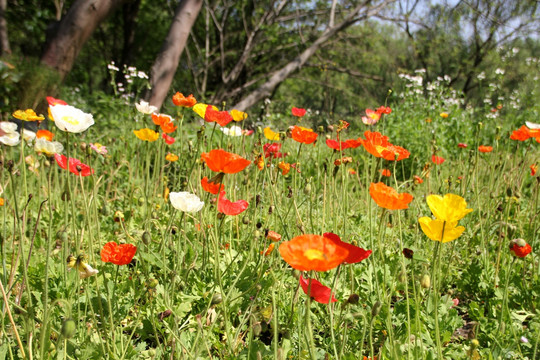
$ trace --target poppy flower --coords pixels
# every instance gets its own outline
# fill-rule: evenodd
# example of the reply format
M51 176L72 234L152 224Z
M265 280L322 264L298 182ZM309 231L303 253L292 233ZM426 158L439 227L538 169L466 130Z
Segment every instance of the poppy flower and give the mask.
M407 150L399 146L394 145L389 142L387 137L378 132L364 131L365 140L362 140L362 144L366 150L371 154L379 158L383 158L390 161L399 161L408 158L410 154Z
M220 129L225 135L230 136L238 137L243 135L243 131L241 127L234 125L229 128L220 128Z
M263 150L265 154L265 158L271 157L278 158L284 157L287 154L284 154L278 151L281 149L282 144L280 143L268 143L263 145Z
M77 176L81 176L85 177L90 175L94 173L94 171L89 165L83 164L80 160L73 158L69 158L69 171ZM62 169L68 169L67 159L65 155L61 155L57 153L54 156L57 163Z
M441 115L439 116L445 119L448 118L449 114L445 112L442 112L438 115Z
M491 146L480 145L478 148L479 151L483 153L488 153L493 151L493 147Z
M362 117L362 122L367 125L373 125L377 123L380 119L381 115L381 113L374 111L370 109L366 109L365 112L366 112L366 116Z
M173 121L173 119L170 115L164 114L158 114L154 113L150 115L154 124L160 126L165 123L167 123Z
M523 125L517 130L513 131L510 137L511 140L524 141L528 140L531 136L530 130L527 126Z
M48 141L47 139L43 138L37 138L34 144L34 149L36 152L45 154L47 156L52 156L56 154L59 154L63 152L64 148L62 144L56 141Z
M283 170L282 171L282 175L286 175L290 172L291 166L292 165L283 161L278 164L279 169Z
M50 106L59 105L69 105L66 102L60 99L57 99L53 97L47 96L46 99L48 103Z
M323 237L327 238L333 241L337 245L345 248L349 251L349 255L345 259L343 262L348 264L352 264L360 262L366 259L371 255L372 251L370 250L365 250L362 248L342 241L338 235L328 232L330 233L323 233Z
M234 109L230 111L230 114L235 122L239 122L244 120L247 119L248 115L248 114L239 110Z
M280 241L282 237L279 233L269 230L266 236L266 239L268 239L274 242L276 242Z
M420 176L414 175L413 177L415 185L416 184L422 184L424 182L422 178Z
M264 157L260 154L256 157L255 162L256 166L261 172L264 168L264 164L265 165L264 161Z
M265 138L271 141L278 141L280 140L280 136L278 132L275 132L270 129L270 127L265 127L263 131Z
M178 160L179 158L179 156L175 154L171 153L168 153L165 158L167 161L174 162Z
M187 192L169 192L169 198L172 205L175 209L185 212L194 213L200 211L204 205L204 202L200 200L200 198L194 194Z
M379 172L380 172L382 176L389 177L391 176L391 171L387 169L380 169Z
M273 251L275 247L275 243L271 243L265 251L264 254L264 256L269 256Z
M209 105L201 103L198 103L192 107L192 110L202 118L204 119L205 117L206 110ZM213 109L217 111L218 110L219 110L216 106L212 106Z
M47 140L48 141L52 141L54 134L51 132L47 130L42 129L37 131L36 136L38 139L41 138L43 138Z
M422 230L426 236L432 240L437 241L444 243L452 241L458 238L464 232L465 228L462 226L457 226L457 221L449 222L444 221L439 219L434 219L427 217L421 217L419 221Z
M306 144L311 144L315 142L318 136L318 134L316 133L311 129L306 128L298 126L294 126L292 130L292 137L295 141Z
M522 239L515 239L510 242L510 246L509 248L512 255L518 257L523 258L528 255L532 251L532 247L528 244Z
M301 118L302 117L306 114L306 109L293 107L291 111L293 116Z
M136 245L130 244L118 244L115 242L109 242L104 245L101 251L101 260L104 262L109 262L120 266L129 264L132 260L136 253L137 249Z
M193 95L191 94L187 97L185 97L182 93L178 92L177 93L173 95L172 102L173 100L174 105L184 107L193 107L197 102L197 101Z
M530 167L531 173L530 171L531 176L535 176L538 170L538 166L536 164L532 164Z
M220 183L218 183L210 182L207 177L204 177L201 181L201 185L204 191L208 192L212 194L217 194L224 189L224 185Z
M469 146L467 144L463 143L459 143L458 146L460 148L466 148Z
M156 141L159 137L159 133L147 128L145 128L138 130L134 130L133 133L141 140L145 141L152 142Z
M80 133L85 131L94 124L94 120L91 114L86 113L79 109L69 105L59 105L49 106L52 118L54 119L56 125L60 130L73 133Z
M165 140L166 144L171 145L175 142L175 138L172 137L165 133L163 133L162 136L163 139Z
M434 155L432 155L431 159L433 163L436 163L434 164L439 165L445 162L445 159L441 157Z
M147 102L143 100L140 100L140 102L135 104L136 110L143 114L151 114L157 111L159 109L155 106L151 105Z
M207 122L215 122L219 124L221 126L225 126L233 120L232 116L226 111L222 111L214 110L214 108L210 105L208 105L205 112L204 120Z
M391 187L387 186L384 183L380 182L378 183L371 183L369 191L371 197L377 204L379 206L386 209L393 210L407 209L409 203L413 200L413 196L407 193L403 193L399 194L396 190Z
M378 113L383 114L390 114L392 111L390 107L382 106L380 106L377 110Z
M302 271L308 271L312 270L321 271L326 271L334 268L341 264L349 256L349 251L346 247L336 243L332 239L318 235L305 234L296 237L288 241L282 243L278 249L283 259L293 268Z
M330 148L334 150L343 150L349 148L356 148L362 145L362 139L358 138L360 139L351 139L344 141L338 141L331 139L327 139L326 141L326 145Z
M214 149L207 153L202 153L201 158L212 171L216 172L220 172L224 173L229 174L237 173L245 169L251 162L237 154L227 152L222 149Z
M239 200L235 202L231 202L231 201L225 198L225 191L221 191L219 197L217 207L218 211L226 215L237 215L241 213L247 209L249 205L247 201L243 200Z
M102 145L99 143L90 143L89 145L91 149L101 155L106 155L108 152L108 148L107 150L106 146Z
M17 119L24 121L29 121L29 122L45 120L43 116L38 116L33 109L27 109L25 110L18 110L13 113L12 116Z
M447 194L443 197L439 195L429 195L426 200L427 203L434 216L439 220L449 222L447 223L457 222L469 213L473 211L473 209L468 209L465 199L458 195L452 194Z
M345 156L347 157L343 157L339 159L337 159L334 161L334 165L336 166L339 166L343 164L351 163L353 161L352 157Z
M337 300L334 296L333 292L330 288L323 285L315 279L307 279L300 276L300 285L306 295L310 296L313 300L319 303L326 304L330 302L337 302ZM332 293L332 297L330 301L330 299Z
M6 201L2 198L0 198L0 206L4 206L5 202Z

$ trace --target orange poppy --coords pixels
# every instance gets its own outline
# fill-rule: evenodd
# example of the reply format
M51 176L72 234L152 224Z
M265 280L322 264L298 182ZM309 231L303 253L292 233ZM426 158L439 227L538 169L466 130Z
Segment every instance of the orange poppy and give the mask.
M50 106L59 105L68 105L66 102L60 99L57 99L53 97L49 96L47 96L46 99L48 103Z
M182 93L178 92L174 95L173 96L172 100L174 104L174 105L184 107L193 107L197 102L197 101L191 93L188 97L185 97Z
M367 151L376 157L383 158L390 161L399 161L408 158L410 154L407 150L399 146L394 145L389 142L387 137L378 132L365 131L364 134L366 138L365 140L362 140L362 144Z
M382 176L389 177L391 176L391 171L387 169L380 169L379 172L380 172Z
M517 257L523 258L528 255L532 251L532 247L528 244L522 239L515 239L511 241L509 249L512 254L513 255Z
M292 130L292 138L296 141L301 143L310 144L314 143L316 140L318 136L317 132L316 134L312 129L310 129L298 126L294 126Z
M493 151L493 147L491 146L480 145L478 148L479 151L483 153L488 153Z
M331 139L327 139L326 141L326 145L332 149L337 150L343 150L349 148L356 148L362 145L362 139L358 138L360 139L351 139L344 141L338 141Z
M237 173L245 169L251 162L237 154L227 152L222 149L214 149L207 153L202 153L201 158L212 171L216 172L220 172L224 173L229 174Z
M207 122L215 122L219 124L221 126L225 126L232 121L233 121L233 117L226 111L222 111L214 110L214 108L210 105L208 105L205 113L204 120Z
M53 133L47 130L38 130L36 134L36 137L39 138L44 138L49 141L53 141L52 140L54 136Z
M278 165L279 169L283 170L282 171L282 175L287 175L289 173L291 168L291 164L281 161Z
M531 137L530 130L527 126L523 125L517 130L513 131L509 139L521 141L525 141L527 140Z
M416 184L422 184L424 182L422 178L420 176L414 175L413 177L415 185Z
M174 132L177 128L179 126L175 126L173 122L171 121L166 123L165 123L160 126L162 131L167 134Z
M152 115L151 113L152 120L154 124L160 126L166 123L173 121L172 117L169 115L163 114L159 114L153 113Z
M273 251L275 247L275 243L271 243L268 247L264 253L264 256L269 256Z
M278 249L283 259L293 268L302 271L308 271L312 270L321 271L326 271L334 268L341 264L349 256L349 251L345 247L335 243L333 240L319 235L305 235L298 236L288 241L282 243Z
M221 191L224 190L224 185L220 183L215 183L211 181L210 182L206 176L201 180L201 185L204 191L208 192L212 194L217 194Z
M266 236L266 238L274 242L276 242L280 241L282 237L279 233L269 230Z
M434 164L439 165L445 162L445 159L441 157L434 155L433 154L431 159Z
M531 176L535 176L538 170L538 166L536 164L532 164L530 167L531 173L530 171L531 175Z
M413 200L413 196L407 193L403 193L399 194L396 190L391 187L387 186L384 183L380 182L378 183L371 183L369 191L372 198L377 204L379 206L386 209L392 210L407 209L409 203Z
M179 156L175 154L171 153L168 153L165 158L167 161L174 162L178 160L179 158Z
M130 263L136 253L137 249L136 245L130 244L118 244L115 242L109 242L104 245L101 251L101 260L104 262L110 262L116 265L126 265Z

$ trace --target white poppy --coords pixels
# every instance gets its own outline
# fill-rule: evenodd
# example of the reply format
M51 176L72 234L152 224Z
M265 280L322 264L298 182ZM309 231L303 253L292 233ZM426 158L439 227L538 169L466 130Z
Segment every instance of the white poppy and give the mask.
M525 122L526 125L529 129L534 130L540 129L540 124L529 122Z
M188 192L171 192L169 195L170 200L173 207L181 211L194 213L200 211L205 203L197 196Z
M2 143L9 146L15 146L19 144L20 142L20 137L19 133L15 132L11 132L9 133L4 133L4 135L0 136L0 143Z
M146 114L151 114L157 111L158 110L156 106L151 105L147 102L143 100L142 100L137 104L135 104L136 109L141 113Z
M25 129L23 129L23 134L22 132L23 139L27 142L32 142L36 137L36 133L32 131Z
M5 122L0 122L0 135L4 135L6 133L16 133L17 131L17 124L11 122L3 121Z
M225 135L232 136L241 136L242 134L242 128L238 126L234 125L229 128L220 128L220 129Z
M50 107L51 114L55 121L56 126L61 130L73 133L80 133L88 129L92 125L94 124L93 116L78 109L72 106L68 105L55 105Z
M38 138L35 143L34 146L34 151L43 153L48 156L52 156L55 154L59 154L63 152L64 148L62 144L56 141L48 141L47 139L43 138Z

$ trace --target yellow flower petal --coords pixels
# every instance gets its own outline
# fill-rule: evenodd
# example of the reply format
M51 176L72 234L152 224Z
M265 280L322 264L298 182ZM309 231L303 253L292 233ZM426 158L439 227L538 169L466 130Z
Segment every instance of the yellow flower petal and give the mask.
M159 137L159 133L147 128L143 128L143 129L133 131L134 133L140 140L152 142L156 141Z
M444 198L439 195L431 195L427 197L427 203L435 217L441 221L452 222L456 222L464 217L464 216L473 211L473 209L467 209L467 204L464 198L460 196L452 194L446 194Z
M38 116L33 109L27 109L25 110L17 110L11 115L17 119L24 121L39 121L44 120L44 116Z
M247 113L234 109L230 111L230 113L234 121L238 122L247 119L248 115Z
M202 118L204 119L205 118L205 114L208 104L198 103L192 107L192 110L196 113ZM219 110L216 106L212 106L213 109L217 111Z
M420 226L425 235L432 240L439 241L444 243L452 241L456 239L461 236L465 229L463 226L456 226L458 221L452 222L445 222L441 220L437 219L432 219L428 217L423 217L419 219ZM444 230L444 236L442 235Z
M280 140L280 136L279 133L272 131L269 127L265 127L263 133L264 131L264 137L265 135L266 139L273 141L278 141Z

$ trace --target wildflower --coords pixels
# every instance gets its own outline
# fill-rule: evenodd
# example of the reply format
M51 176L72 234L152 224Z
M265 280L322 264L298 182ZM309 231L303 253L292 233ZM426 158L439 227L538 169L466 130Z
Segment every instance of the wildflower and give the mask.
M461 219L469 213L473 211L473 209L468 209L465 199L460 196L453 194L447 194L443 197L439 195L429 195L426 200L429 207L435 217L440 220L450 223L459 221Z
M84 279L99 273L99 270L93 269L90 265L86 263L86 258L84 255L80 255L76 258L70 254L67 259L67 266L70 268L78 269L80 278Z
M172 100L174 104L174 105L184 107L193 107L197 102L197 101L193 95L194 94L190 94L187 98L182 93L178 92L174 95L173 96Z
M275 243L270 243L268 247L264 253L264 256L269 256L273 251L275 247Z
M47 140L48 141L52 141L53 137L54 137L53 133L47 130L44 130L42 129L37 131L36 136L39 140L39 138L43 138Z
M5 145L11 146L15 146L19 144L20 142L20 134L17 132L3 132L3 134L0 134L0 143L2 143Z
M262 171L264 168L265 163L264 162L264 157L260 154L256 157L255 162L256 166L258 169Z
M50 106L59 105L68 105L66 102L60 99L57 99L53 97L49 96L47 96L46 99L48 103Z
M134 130L133 133L141 140L145 141L152 142L156 141L159 137L159 133L147 128L145 128L138 130Z
M356 148L362 145L362 139L358 138L360 139L351 139L344 141L338 141L331 139L327 139L326 141L326 145L330 148L336 150L344 150L348 148Z
M220 128L220 129L224 134L229 136L233 136L237 137L238 136L242 136L243 134L242 128L238 126L234 125L229 128Z
M227 111L222 111L214 110L214 108L210 105L208 105L205 112L204 120L207 122L215 122L219 124L221 126L225 126L234 119L232 117Z
M355 175L358 173L353 169L349 169L348 171L350 175Z
M29 155L25 157L25 161L29 166L29 168L28 169L36 174L39 174L38 169L40 166L40 164L38 160L31 155Z
M237 173L245 169L251 162L237 154L227 152L222 149L214 149L207 153L202 153L201 158L211 170L215 172L222 173L230 174Z
M408 158L410 154L407 150L399 146L394 145L389 142L387 136L383 136L381 133L377 132L366 131L364 135L367 139L362 140L362 144L367 151L373 155L379 158L383 158L390 161L399 161Z
M280 148L281 150L282 144L280 143L268 143L263 145L263 149L265 156L265 158L272 157L276 158L280 158L285 156L285 154L279 152Z
M540 124L530 122L526 121L525 123L528 128L534 130L540 130Z
M69 171L77 176L81 176L85 177L90 175L94 173L94 170L89 166L83 163L79 160L74 158L69 158L68 162L65 155L61 155L57 153L54 156L57 163L62 169L67 169L69 164Z
M0 206L4 206L5 202L4 198L1 198L0 196Z
M399 194L396 190L391 187L387 186L384 183L380 182L378 183L371 183L369 191L372 198L377 204L379 206L386 209L392 210L407 209L409 203L413 200L413 196L407 193L403 193Z
M136 253L137 249L136 245L130 244L118 244L112 241L105 244L101 251L101 260L104 262L109 262L119 266L129 264L132 260Z
M390 114L392 111L390 107L382 106L380 106L376 111L381 114Z
M35 141L34 146L34 150L37 152L43 153L47 156L53 156L53 155L62 153L64 149L63 145L61 143L54 141L50 141L45 138L39 138Z
M531 176L535 176L538 170L538 168L537 164L532 164L530 167L531 173L530 171Z
M216 183L209 181L207 177L204 177L201 181L201 185L204 191L208 192L212 194L217 194L224 189L224 185L220 183Z
M24 121L32 122L35 121L39 121L44 120L44 116L40 115L38 116L33 109L28 109L24 110L18 110L13 113L12 116L17 119Z
M362 122L367 125L373 125L377 123L380 119L381 115L382 114L377 111L374 111L368 108L368 109L365 110L366 116L362 117Z
M275 132L270 129L270 127L265 127L263 131L265 138L271 141L278 141L280 140L280 136L279 133Z
M525 240L521 239L515 239L510 242L510 244L509 249L513 256L523 258L529 254L532 250L531 245L527 244Z
M511 140L524 141L528 140L531 137L530 130L527 126L523 125L517 130L513 131L510 137Z
M106 155L108 152L106 146L102 145L99 143L90 143L90 148L96 152L101 155Z
M380 172L382 176L389 177L391 176L391 171L387 169L380 169L379 172Z
M147 102L143 100L140 100L140 102L136 104L135 105L136 108L140 113L148 115L153 113L157 111L159 109L155 106L151 105Z
M315 142L318 136L312 129L310 129L298 126L294 126L292 130L292 137L295 141L306 144L311 144Z
M280 241L282 237L279 233L269 230L266 236L266 239L268 239L274 242L276 242Z
M22 136L25 141L29 143L33 141L36 137L36 133L33 133L35 132L23 128L22 132Z
M479 151L483 153L488 153L493 151L493 147L491 146L480 145L478 148Z
M334 165L336 166L339 166L343 164L351 163L353 161L352 157L343 157L339 159L337 159L334 161Z
M424 182L422 178L420 176L414 175L413 177L415 185L416 184L422 184Z
M293 116L300 118L304 116L306 113L306 109L293 107L291 111Z
M167 145L171 145L175 142L175 138L172 137L165 133L164 134L163 132L162 137L165 141Z
M243 200L239 200L235 202L231 202L231 201L225 198L225 191L221 191L219 196L217 208L219 212L228 215L237 215L241 213L247 209L249 205L247 201Z
M200 200L200 198L194 194L187 192L169 192L169 198L172 205L175 209L185 212L194 213L200 211L204 205L204 202Z
M177 128L177 126L175 126L173 122L173 118L171 116L164 114L151 114L153 122L155 125L159 125L161 129L164 133L170 133L174 132Z
M286 175L290 172L291 166L292 165L283 161L278 164L279 169L283 170L282 171L282 175Z
M307 279L301 276L300 277L300 284L305 294L309 296L318 303L327 304L331 301L332 302L337 302L337 300L334 296L331 289L321 284L318 280L314 279ZM332 294L332 298L330 299L331 294Z
M445 119L448 118L449 114L445 112L442 112L438 115L441 115L439 116Z
M432 240L442 242L444 243L452 241L458 238L464 232L465 228L462 226L457 226L457 221L452 222L448 222L437 219L432 219L428 217L421 217L419 221L422 230L428 238Z
M202 118L204 119L207 108L209 105L201 103L198 103L192 107L192 110L196 113ZM212 109L217 111L219 109L215 106L212 106Z
M334 242L337 245L345 248L350 252L343 262L349 264L357 263L362 261L366 259L371 255L372 251L370 250L364 250L363 248L341 241L340 237L333 233L323 233L323 237L327 238Z
M460 148L466 148L469 146L467 144L463 143L459 143L458 146Z
M171 153L168 153L165 158L167 161L174 162L178 160L179 158L179 156L175 154Z
M334 268L341 264L349 256L349 250L345 247L338 244L329 238L318 235L301 235L282 243L278 249L283 259L293 268L302 271L308 271L312 270L321 271L326 271Z
M80 133L86 130L95 123L92 115L84 112L79 109L69 105L63 105L57 104L59 105L49 106L51 115L54 119L56 125L60 130L73 133Z
M247 113L234 109L230 111L230 114L235 122L239 122L244 120L247 119L248 115Z
M434 164L439 165L445 162L445 159L441 157L434 155L433 154L431 159Z

